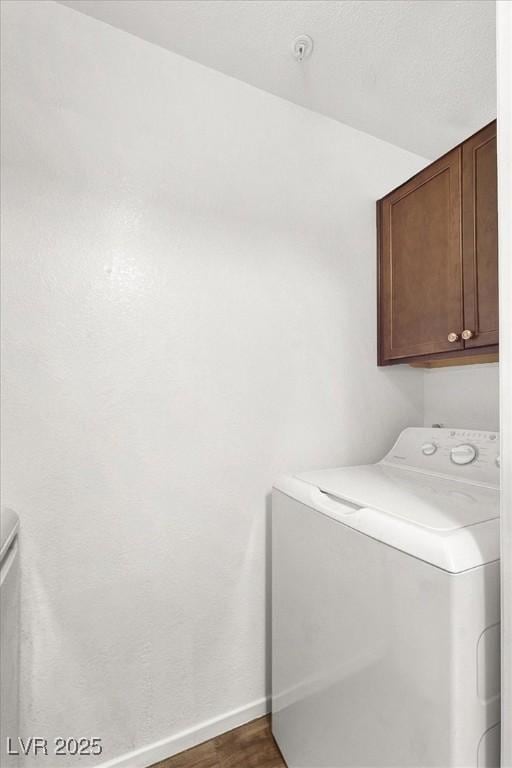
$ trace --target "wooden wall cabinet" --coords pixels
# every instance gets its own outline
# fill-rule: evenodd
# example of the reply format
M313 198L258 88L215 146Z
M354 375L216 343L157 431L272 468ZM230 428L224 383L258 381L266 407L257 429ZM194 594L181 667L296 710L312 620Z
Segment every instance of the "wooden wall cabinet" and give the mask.
M480 361L483 354L497 357L498 341L497 177L496 162L496 126L493 122L377 202L378 256L378 364L383 365L404 362L423 365L459 362Z

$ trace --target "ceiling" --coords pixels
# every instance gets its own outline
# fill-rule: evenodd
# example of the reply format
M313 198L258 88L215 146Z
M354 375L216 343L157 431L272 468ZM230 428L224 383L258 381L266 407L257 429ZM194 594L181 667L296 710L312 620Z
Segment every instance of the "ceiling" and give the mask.
M264 90L338 120L428 158L437 157L496 116L495 73L495 3L491 0L100 0L60 0L65 5ZM292 57L293 39L304 32L315 40L312 57L301 64Z

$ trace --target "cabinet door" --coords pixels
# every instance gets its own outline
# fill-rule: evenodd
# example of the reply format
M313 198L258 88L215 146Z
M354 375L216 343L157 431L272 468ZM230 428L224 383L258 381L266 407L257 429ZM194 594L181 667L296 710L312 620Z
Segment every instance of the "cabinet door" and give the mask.
M399 359L463 349L464 344L459 335L463 327L462 255L461 240L461 149L458 147L431 165L408 182L381 200L379 206L379 362L385 364ZM457 339L451 343L448 338L450 333L457 334Z
M474 336L465 343L466 347L477 347L498 343L498 255L497 232L497 179L496 124L492 123L467 141L462 146L463 180L463 267L464 291L464 328L472 332Z

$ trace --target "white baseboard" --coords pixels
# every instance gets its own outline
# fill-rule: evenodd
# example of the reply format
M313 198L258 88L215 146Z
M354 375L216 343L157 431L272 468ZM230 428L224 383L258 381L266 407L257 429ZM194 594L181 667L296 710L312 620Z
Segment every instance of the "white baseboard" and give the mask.
M147 768L156 763L215 737L264 715L270 711L270 698L264 697L256 701L220 716L203 722L194 727L171 736L98 765L97 768Z

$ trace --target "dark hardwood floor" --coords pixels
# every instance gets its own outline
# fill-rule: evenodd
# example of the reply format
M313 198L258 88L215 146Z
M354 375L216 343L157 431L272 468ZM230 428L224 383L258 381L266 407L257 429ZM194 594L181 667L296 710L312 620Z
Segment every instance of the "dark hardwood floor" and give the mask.
M193 748L155 764L152 768L287 768L275 743L271 733L269 717L262 717Z

